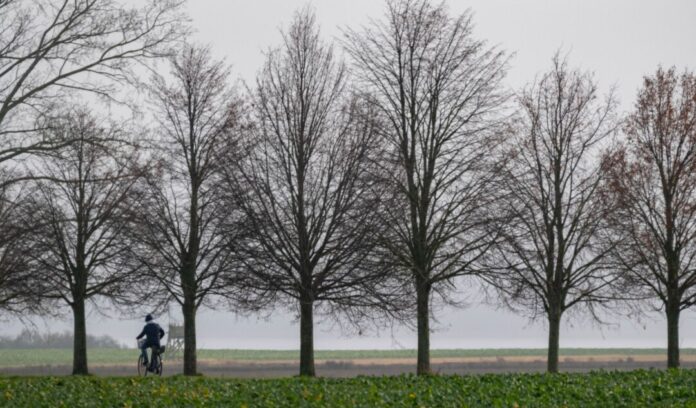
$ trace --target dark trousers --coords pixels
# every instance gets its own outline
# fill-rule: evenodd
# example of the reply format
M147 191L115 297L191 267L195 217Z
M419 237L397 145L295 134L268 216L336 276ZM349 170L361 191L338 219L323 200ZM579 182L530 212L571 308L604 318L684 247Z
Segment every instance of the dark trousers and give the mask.
M146 365L148 362L147 348L159 348L160 345L157 343L147 341L146 340L141 348L141 355Z

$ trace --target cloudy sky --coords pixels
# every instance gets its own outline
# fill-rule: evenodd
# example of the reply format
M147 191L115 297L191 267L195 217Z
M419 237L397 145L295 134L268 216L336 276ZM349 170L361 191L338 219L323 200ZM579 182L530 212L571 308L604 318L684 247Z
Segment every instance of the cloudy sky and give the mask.
M513 54L507 84L511 89L518 90L549 66L552 54L558 49L568 54L571 65L594 72L602 88L616 87L623 111L630 110L643 75L653 72L659 66L696 69L696 0L448 0L451 12L459 13L468 8L474 11L475 35ZM308 3L304 0L189 0L188 8L196 32L190 40L210 45L218 58L225 58L239 79L251 83L264 58L263 51L280 43L279 29L287 25L296 9ZM473 289L463 288L461 296L471 305L460 309L444 308L438 312L439 319L430 344L436 348L546 347L546 328L543 322L531 323L523 317L483 304ZM199 348L256 348L299 349L299 328L290 312L279 311L264 319L234 317L234 313L203 311L198 322ZM601 327L581 319L564 325L561 335L561 347L666 347L666 325L661 315L655 314L638 320L608 316L609 325ZM313 5L326 40L339 40L343 26L357 27L383 15L384 3L379 0L313 0ZM375 335L356 337L343 334L328 322L317 327L316 347L320 349L343 348L416 348L415 334L407 329L398 327ZM88 320L88 331L93 334L109 334L130 345L141 326L141 316L107 317L92 312ZM696 347L696 313L684 313L681 322L681 346ZM71 321L35 322L52 330L70 330ZM12 321L1 334L13 334L22 329L20 324ZM169 317L163 315L159 321L166 326Z

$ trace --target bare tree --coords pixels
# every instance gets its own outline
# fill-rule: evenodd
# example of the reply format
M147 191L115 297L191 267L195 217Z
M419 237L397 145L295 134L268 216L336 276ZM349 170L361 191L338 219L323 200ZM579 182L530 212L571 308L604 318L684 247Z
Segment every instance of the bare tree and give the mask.
M521 111L516 131L511 139L505 167L501 173L499 221L493 225L500 237L487 259L489 274L485 278L496 287L509 307L529 313L532 319L542 316L547 319L549 327L547 371L557 373L561 318L568 309L584 306L594 315L595 307L613 299L611 284L617 280L606 255L612 246L604 244L602 229L606 227L605 220L610 209L597 191L603 176L598 161L598 150L616 128L616 101L611 93L601 100L597 85L591 74L569 69L566 62L557 53L553 59L553 67L522 92L518 99Z
M627 118L625 125L626 141L605 155L603 163L608 175L606 185L607 200L615 200L617 208L611 215L611 227L618 243L613 254L621 268L627 274L626 287L636 289L637 294L649 294L656 309L666 311L668 331L668 367L679 367L679 321L680 313L696 304L696 76L688 71L678 77L674 69L664 70L660 68L654 75L645 77L643 86L638 95L634 110Z
M289 29L283 33L283 46L268 53L266 63L258 76L252 118L254 139L246 158L229 169L230 186L247 219L248 237L239 249L246 268L240 284L259 297L299 310L300 330L300 376L314 376L314 314L346 317L355 322L367 316L376 305L389 306L388 295L378 292L388 277L374 249L375 215L380 203L373 191L369 156L374 148L374 124L365 108L348 94L345 66L335 57L333 47L322 42L312 9L304 9L297 13Z
M42 152L58 148L71 141L50 139L52 132L39 132L32 124L49 125L46 121L35 121L36 115L42 115L53 106L61 103L66 93L87 92L110 98L114 95L114 89L110 84L126 82L135 79L134 64L163 55L172 41L177 40L183 32L179 0L150 0L141 8L126 8L115 0L1 0L0 5L0 142L0 163L27 153Z
M33 173L37 178L33 206L32 222L37 226L32 238L36 240L35 250L32 254L33 275L45 283L42 297L63 302L71 307L74 320L73 374L87 374L86 333L85 303L98 298L116 301L125 299L137 265L131 260L129 242L124 233L130 221L128 215L133 202L134 185L143 171L138 166L137 148L128 142L128 135L117 126L97 122L91 114L81 108L66 114L60 123L53 123L50 137L57 140L70 139L76 141L49 156L44 156Z
M138 226L133 233L137 243L136 256L145 267L148 276L157 281L166 294L165 301L174 300L182 307L184 322L184 375L196 375L196 313L199 308L227 290L223 275L232 272L233 260L230 254L231 243L236 238L225 229L228 212L218 184L225 147L232 144L239 113L239 102L230 86L229 70L223 62L213 60L208 49L187 45L181 53L171 59L171 78L156 76L151 87L161 134L156 144L154 154L161 159L158 172L151 174L143 188L144 199L134 215Z
M483 227L487 218L486 209L490 196L487 192L494 169L490 159L499 142L493 139L497 113L507 98L499 89L507 64L503 53L474 38L470 12L451 18L445 5L434 5L428 0L389 0L386 19L374 22L361 32L347 30L345 43L363 86L386 124L380 137L392 148L383 161L395 167L389 182L398 195L401 205L394 206L385 220L386 227L382 235L395 263L406 273L405 279L414 284L417 300L418 374L430 373L429 342L430 305L433 291L444 298L455 278L472 272L474 264L490 245L490 238Z
M27 314L46 313L45 302L39 297L44 289L45 282L35 276L31 264L31 255L36 249L36 242L32 239L34 230L37 226L34 221L30 197L34 192L32 188L26 184L15 184L11 185L2 183L3 187L0 191L0 311L21 318ZM13 179L13 175L3 176L0 180Z

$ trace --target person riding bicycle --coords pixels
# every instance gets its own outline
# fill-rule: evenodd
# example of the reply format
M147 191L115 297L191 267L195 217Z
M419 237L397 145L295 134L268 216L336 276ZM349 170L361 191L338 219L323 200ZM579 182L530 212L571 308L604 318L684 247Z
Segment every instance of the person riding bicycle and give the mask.
M147 349L152 347L153 351L160 348L160 339L164 337L165 332L154 320L152 315L148 314L145 319L146 324L140 334L136 337L137 341L146 336L146 340L142 344L141 349L141 353L143 360L143 365L148 366L148 370L152 371L148 364L148 360Z

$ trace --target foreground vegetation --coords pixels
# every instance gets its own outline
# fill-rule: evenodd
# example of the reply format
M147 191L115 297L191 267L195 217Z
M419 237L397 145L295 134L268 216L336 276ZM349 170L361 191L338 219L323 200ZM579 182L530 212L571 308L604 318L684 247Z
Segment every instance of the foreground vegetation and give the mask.
M72 349L0 349L0 367L45 366L68 365L72 363ZM203 349L196 352L200 360L214 360L221 361L228 360L261 361L275 360L296 361L299 357L299 350L249 350L229 349L207 350ZM437 349L431 351L431 357L436 358L483 357L507 357L532 356L542 358L546 358L546 349ZM417 351L411 348L403 350L317 350L314 357L320 360L386 359L395 358L416 358ZM664 355L666 350L658 348L565 348L560 353L561 357L583 356L624 355L628 356L649 355ZM138 351L132 349L96 348L88 350L88 357L90 364L104 365L109 364L131 364L137 359ZM682 355L696 355L696 349L681 349Z
M23 407L54 407L99 406L125 407L218 406L244 407L267 406L347 407L358 406L460 407L601 406L623 407L644 406L677 406L696 407L696 370L647 371L639 370L631 372L598 372L587 374L518 374L514 375L361 377L349 379L317 379L293 378L262 380L237 380L194 377L148 378L50 377L0 377L0 405Z

